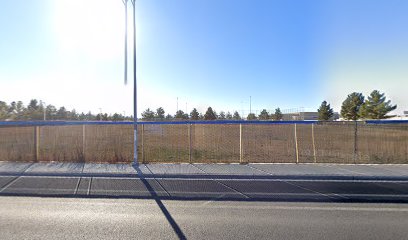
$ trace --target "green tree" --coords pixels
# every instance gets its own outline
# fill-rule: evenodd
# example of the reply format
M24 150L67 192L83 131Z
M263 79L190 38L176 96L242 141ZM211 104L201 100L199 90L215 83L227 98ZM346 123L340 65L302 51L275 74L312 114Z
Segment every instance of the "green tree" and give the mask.
M57 112L57 120L67 120L68 114L65 107L63 105L62 108L61 106Z
M390 100L386 101L385 93L381 93L377 90L375 90L371 92L370 96L368 96L368 98L361 107L359 112L360 116L361 117L367 119L385 119L390 117L392 116L386 116L388 113L396 109L398 105L391 105L391 101Z
M262 120L267 120L271 117L270 116L267 110L265 109L263 109L259 115L259 119Z
M57 115L57 111L56 107L52 105L48 105L46 108L46 119L51 120L55 120Z
M354 92L350 94L349 94L345 100L343 101L341 109L341 114L344 119L349 120L358 120L360 117L359 113L360 109L364 102L364 96L360 93Z
M14 100L13 102L11 102L8 108L8 118L11 119L15 120L16 118L16 112L17 104Z
M221 111L218 117L218 119L223 120L227 119L226 118L225 112L223 111Z
M257 119L255 114L253 113L249 113L247 117L247 120L256 120Z
M333 109L329 106L331 105L326 102L327 101L323 101L318 109L317 108L318 114L318 120L323 121L327 121L331 118L333 117L334 113L333 114Z
M184 113L182 110L178 110L176 113L175 118L177 119L181 119L185 120L189 118L188 114Z
M226 119L231 120L233 118L232 114L228 111L226 114Z
M111 118L112 121L123 121L124 119L124 118L121 114L115 113L114 113Z
M166 116L166 120L172 120L173 118L174 117L170 114L167 114Z
M204 120L216 120L217 118L216 114L211 107L208 107L208 108L204 116Z
M8 119L9 115L8 113L9 109L9 107L6 102L0 101L0 120L4 120Z
M43 119L43 115L42 106L41 108L36 99L32 99L26 109L25 114L24 114L26 119L33 120L39 120Z
M18 101L16 105L16 110L15 112L16 116L16 120L21 120L25 118L24 115L24 114L26 110L24 105L22 101Z
M277 108L276 110L275 108L275 113L273 115L273 120L278 121L282 120L283 119L283 115L280 109L281 108Z
M145 120L154 120L155 116L155 113L151 110L149 109L151 108L147 108L143 113L142 111L142 119Z
M233 119L236 120L241 120L241 117L239 113L237 112L239 111L235 111L233 115Z
M190 112L190 119L193 120L199 120L200 116L200 115L196 108L192 108L194 109Z
M154 116L158 119L163 120L165 117L165 112L163 108L161 107L160 107L156 109L156 116Z
M107 113L103 113L105 114L102 114L102 121L109 121L109 118Z

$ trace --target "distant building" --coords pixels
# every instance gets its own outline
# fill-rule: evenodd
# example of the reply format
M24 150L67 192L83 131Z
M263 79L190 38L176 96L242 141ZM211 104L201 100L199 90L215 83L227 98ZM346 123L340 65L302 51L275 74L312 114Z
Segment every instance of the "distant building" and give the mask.
M283 114L283 120L288 121L314 121L318 120L318 112L297 112L293 113L289 113ZM338 120L340 116L339 113L335 112L333 116L330 120Z

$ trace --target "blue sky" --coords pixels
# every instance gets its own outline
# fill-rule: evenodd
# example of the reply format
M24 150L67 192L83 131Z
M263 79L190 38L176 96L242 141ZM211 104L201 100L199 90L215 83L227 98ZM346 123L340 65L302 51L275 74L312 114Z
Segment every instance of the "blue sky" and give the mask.
M137 11L138 105L139 109L163 107L169 113L175 113L178 99L180 109L190 111L194 106L203 112L210 105L216 110L249 112L249 96L252 96L252 110L297 108L316 109L324 99L329 101L336 111L340 110L341 103L348 94L354 91L362 92L367 96L374 88L383 91L398 107L397 114L408 109L408 31L408 1L402 0L233 0L137 0ZM121 0L33 0L25 2L0 1L0 65L1 101L22 100L27 103L33 97L58 106L62 105L82 111L125 112L130 115L132 108L132 85L123 85L123 58L124 8Z

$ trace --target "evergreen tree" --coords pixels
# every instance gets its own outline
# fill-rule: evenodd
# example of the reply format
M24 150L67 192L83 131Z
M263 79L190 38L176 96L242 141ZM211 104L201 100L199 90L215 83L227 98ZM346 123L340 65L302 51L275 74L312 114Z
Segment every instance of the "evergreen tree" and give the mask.
M112 121L123 121L124 119L124 118L121 114L115 113L114 113L111 118Z
M326 103L328 102L324 101L323 101L320 106L318 110L317 108L318 114L318 120L323 121L327 121L331 118L333 117L334 113L333 114L333 109L329 106L331 105Z
M8 110L8 118L14 120L16 119L16 111L17 105L15 101L11 102L9 107Z
M178 110L176 113L175 118L177 119L181 119L185 120L189 118L188 114L184 113L182 110Z
M276 110L275 108L275 112L273 116L273 120L278 121L282 120L283 119L283 115L280 109L281 108L277 108Z
M362 118L369 119L385 119L390 117L392 116L386 116L388 113L396 109L398 105L391 105L391 101L390 100L386 101L385 93L381 93L377 90L375 90L371 92L370 96L368 96L368 98L361 107L359 113Z
M173 118L173 116L169 114L166 115L166 120L172 120Z
M226 119L231 120L233 118L230 112L228 111L226 114Z
M218 119L223 120L227 119L226 118L225 112L223 111L221 111L218 117Z
M154 116L158 119L163 120L165 117L165 112L163 108L161 107L160 107L156 109L156 116Z
M64 106L62 106L62 108L61 106L57 112L57 120L67 120L67 115L68 115L66 110Z
M253 113L249 113L247 117L247 120L256 120L257 119L255 114Z
M43 113L41 110L40 105L39 105L37 100L36 99L32 99L26 109L25 115L24 113L26 119L33 120L39 120L43 119Z
M46 119L51 120L55 120L57 116L57 111L56 107L52 105L48 105L46 108Z
M263 109L259 115L259 119L262 120L267 120L271 117L270 116L267 110L265 109Z
M0 120L4 120L8 119L9 115L8 113L9 109L9 107L6 102L0 101Z
M345 100L343 101L341 109L341 114L344 119L349 120L357 120L360 118L359 111L364 102L364 96L360 93L354 92L350 94L349 94Z
M155 114L152 110L149 109L151 108L147 108L143 113L142 111L142 119L145 120L154 120Z
M200 116L199 117L199 113L196 108L193 108L193 109L190 114L190 119L193 120L199 120Z
M26 110L25 109L24 105L22 101L18 101L16 105L16 118L14 119L19 120L25 119L24 118L24 114Z
M204 120L216 120L217 118L216 114L211 107L208 107L208 108L204 116Z
M238 111L235 111L233 115L233 119L236 120L241 120L241 116L239 115Z

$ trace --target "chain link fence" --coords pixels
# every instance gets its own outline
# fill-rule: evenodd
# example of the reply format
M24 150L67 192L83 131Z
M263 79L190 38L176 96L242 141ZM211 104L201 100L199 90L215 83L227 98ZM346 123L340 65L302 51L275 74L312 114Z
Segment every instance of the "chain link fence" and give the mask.
M408 163L408 122L333 122L266 122L233 121L229 122L218 122L154 123L150 122L138 123L138 155L139 162L146 163L322 163L367 164ZM131 122L106 124L102 122L96 123L85 122L65 123L46 122L29 124L2 122L0 126L0 161L69 162L85 162L130 163L133 159L133 126Z

